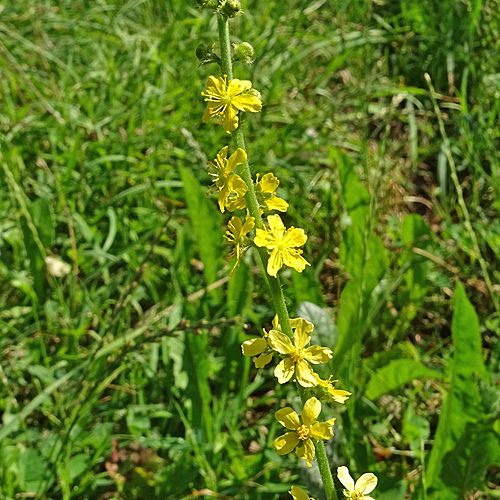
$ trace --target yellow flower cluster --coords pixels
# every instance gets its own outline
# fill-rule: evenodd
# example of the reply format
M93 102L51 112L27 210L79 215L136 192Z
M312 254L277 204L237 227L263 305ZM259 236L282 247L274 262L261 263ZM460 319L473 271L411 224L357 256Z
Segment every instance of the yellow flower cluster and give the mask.
M255 227L255 218L247 216L245 223L238 217L232 217L226 232L227 240L233 247L229 254L229 258L236 257L236 262L231 273L232 277L244 253L250 246L265 247L269 253L267 271L270 276L276 277L283 264L296 270L301 273L309 263L302 257L300 247L306 243L307 237L302 229L291 228L286 229L279 215L272 215L267 217L269 228L265 227L256 229L256 234L253 240L246 235ZM261 110L262 106L259 93L253 89L251 81L234 79L227 81L227 74L223 77L209 76L206 91L202 93L208 105L203 116L203 122L208 123L213 116L221 117L224 130L228 133L235 131L239 122L238 113L246 111L255 113ZM247 156L244 150L238 147L228 159L228 146L220 150L213 161L208 162L208 171L213 180L212 189L218 191L218 202L221 212L247 209L246 195L249 188L245 182L235 171L236 167L247 161ZM268 173L259 178L259 174L253 187L259 206L260 212L276 210L285 213L289 206L287 202L275 195L280 182L273 173Z

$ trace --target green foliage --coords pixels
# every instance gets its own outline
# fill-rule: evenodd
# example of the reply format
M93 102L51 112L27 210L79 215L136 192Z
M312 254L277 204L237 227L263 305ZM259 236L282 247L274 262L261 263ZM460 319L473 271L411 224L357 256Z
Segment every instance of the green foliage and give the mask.
M224 261L223 229L229 214L219 215L215 196L206 196L206 162L229 137L221 128L200 123L205 106L199 94L216 64L197 65L195 53L200 43L211 49L218 30L208 10L198 10L195 2L116 0L93 2L19 0L0 6L0 498L80 499L209 498L211 494L238 500L287 500L290 484L302 484L312 495L316 478L299 469L294 457L279 457L271 446L277 430L273 413L289 395L274 383L272 364L261 373L241 353L240 342L261 335L275 314L250 251L227 284L224 279L233 265ZM475 234L495 291L499 282L500 201L498 67L500 31L498 0L468 1L320 2L241 2L245 14L232 21L232 43L252 42L254 63L236 65L237 77L251 80L264 97L263 112L244 121L250 163L256 173L272 172L280 179L279 196L291 203L284 224L304 227L308 237L304 255L311 264L304 273L280 272L291 317L303 316L315 322L315 341L334 349L334 358L322 375L340 379L338 386L353 393L345 405L326 409L336 420L335 438L326 445L333 470L346 463L354 474L371 471L381 477L375 499L495 497L500 479L499 408L500 322L470 235ZM471 228L466 228L450 173L448 147L457 166L459 185L470 213ZM431 75L448 139L442 139L423 73ZM68 276L52 276L44 261L48 255L71 265ZM453 317L449 298L456 287Z

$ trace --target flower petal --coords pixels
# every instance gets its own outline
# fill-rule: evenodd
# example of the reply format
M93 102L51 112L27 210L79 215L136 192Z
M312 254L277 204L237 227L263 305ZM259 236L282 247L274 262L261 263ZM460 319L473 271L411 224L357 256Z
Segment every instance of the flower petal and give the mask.
M332 352L329 348L317 346L311 346L304 350L303 353L304 357L311 363L316 364L325 363L329 361L332 357Z
M260 100L257 96L250 94L242 94L237 96L236 96L231 99L231 104L237 108L242 111L255 112L259 112L262 108L262 104Z
M238 125L238 118L237 114L239 110L230 104L229 103L223 113L223 117L222 122L224 130L229 133L237 129Z
M346 466L342 466L337 469L337 475L339 480L348 491L350 492L354 491L354 481L350 475L349 472L348 468Z
M355 486L355 490L359 490L363 493L369 493L374 490L377 484L378 480L374 474L370 473L365 473L357 480Z
M296 364L296 376L297 380L301 386L306 387L315 387L317 384L313 371L310 365L305 359Z
M221 187L219 190L218 201L219 206L222 213L224 213L226 208L227 200L228 197L230 192L229 189L227 182L225 182Z
M255 218L251 217L248 216L248 213L244 224L243 225L241 231L241 236L244 236L253 229L254 225Z
M339 403L344 404L345 402L351 394L351 393L347 391L330 388L328 391L329 393L333 398L335 402Z
M247 205L246 200L244 196L237 195L232 197L228 198L225 204L225 207L230 211L245 209Z
M271 215L267 217L267 220L271 229L272 233L276 239L281 239L286 229L279 215L275 214L276 215Z
M243 355L248 356L255 356L261 354L267 347L267 341L263 338L254 338L243 342L242 346L242 351Z
M298 322L295 328L294 337L294 343L297 349L302 349L310 342L312 331L304 327L304 322Z
M229 82L227 89L227 95L231 97L235 96L242 93L243 91L248 90L252 87L251 81L247 80L232 79Z
M224 78L215 76L209 76L208 78L207 89L206 93L221 97L224 97L226 94L226 84Z
M292 486L291 491L289 491L294 500L310 500L309 496L308 495L304 490L299 487L295 486Z
M299 458L304 458L307 462L307 466L310 467L314 458L315 452L314 445L310 439L308 439L303 442L303 446L297 446L296 453Z
M331 439L334 435L332 429L332 427L335 421L335 417L325 422L318 422L313 425L310 430L311 436L319 440L319 439L326 440Z
M276 196L270 196L272 197L264 201L265 204L268 210L277 210L282 212L286 212L288 208L289 204L287 202L280 198Z
M300 252L294 249L285 249L282 251L284 264L294 269L299 272L302 272L309 263L302 257Z
M299 247L305 244L307 240L307 236L305 234L304 230L300 228L294 228L292 227L287 230L284 237L284 244L288 247Z
M228 182L227 182L230 192L235 193L241 196L245 195L248 189L248 187L245 182L240 176L236 174L229 175Z
M262 368L266 366L272 359L273 357L273 353L272 352L265 354L261 354L255 361L255 367L258 368Z
M269 275L275 277L277 276L277 272L281 269L283 261L282 256L283 252L277 249L274 249L269 257L267 267L267 271Z
M296 432L292 431L285 434L276 438L274 442L274 446L279 456L280 455L284 455L290 453L297 445L299 441L298 436Z
M236 166L240 165L241 164L247 159L247 155L245 151L243 149L239 148L233 152L233 153L228 160L227 166L226 169L227 172L233 172Z
M292 430L296 430L301 424L298 416L296 412L291 408L287 407L279 410L275 413L275 417L282 425L288 429Z
M293 318L295 319L290 319L290 323L292 328L297 329L295 328L300 328L306 332L307 333L312 335L312 334L314 327L313 323L312 323L308 321L303 318Z
M292 343L289 337L283 333L276 330L271 330L268 335L269 343L272 348L281 354L290 354L295 351L295 347Z
M260 187L261 192L266 193L274 193L279 185L280 181L275 175L271 173L266 173L261 179L258 184Z
M274 243L274 238L269 234L268 230L256 229L256 235L254 239L254 243L259 247L268 247Z
M294 365L293 361L289 358L288 358L281 361L275 369L273 374L278 378L278 382L281 384L288 382L292 377L294 373Z
M304 405L301 418L304 425L308 427L312 425L312 424L316 422L318 417L321 412L321 402L315 397L313 397L308 399Z

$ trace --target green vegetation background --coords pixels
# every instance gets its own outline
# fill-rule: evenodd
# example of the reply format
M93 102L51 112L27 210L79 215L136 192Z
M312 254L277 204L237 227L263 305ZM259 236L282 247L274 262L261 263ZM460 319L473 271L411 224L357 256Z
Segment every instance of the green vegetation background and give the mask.
M272 415L285 402L296 404L294 393L277 385L271 369L259 372L241 355L240 343L271 324L270 299L255 259L250 253L230 282L222 233L226 217L217 212L215 196L206 197L206 164L230 138L219 126L201 124L204 103L199 94L214 66L197 67L196 46L217 40L215 18L189 1L157 0L19 0L0 4L0 498L161 499L213 498L247 500L286 499L291 484L299 484L321 499L316 469L306 470L294 456L278 457L271 443L280 430ZM336 435L327 448L333 468L347 464L355 476L370 470L380 477L377 500L500 497L499 346L500 165L498 156L500 95L500 4L498 0L350 0L287 1L243 1L245 15L231 22L234 41L248 41L256 48L253 66L236 66L236 76L250 79L263 96L264 110L244 121L253 172L273 172L282 180L278 193L292 204L284 221L304 228L309 236L304 255L313 265L303 273L281 272L291 315L309 318L316 324L314 341L334 349L334 360L327 370L353 395L344 407L324 410L337 417ZM72 266L68 277L51 277L43 260L54 255ZM428 73L436 90L432 93L424 74Z

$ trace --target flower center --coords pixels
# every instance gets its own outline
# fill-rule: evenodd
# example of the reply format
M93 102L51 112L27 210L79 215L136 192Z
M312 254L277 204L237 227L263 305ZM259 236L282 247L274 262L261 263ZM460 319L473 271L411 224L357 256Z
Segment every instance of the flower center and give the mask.
M290 354L290 356L293 362L296 363L297 363L303 360L304 358L303 354L301 349L296 349L295 351Z
M221 103L227 106L231 104L231 97L227 95L221 98Z
M363 498L363 492L359 490L356 490L351 493L351 497L353 500L357 500Z
M304 425L302 425L297 428L297 430L298 438L301 440L305 441L305 440L309 439L310 432L309 428Z

